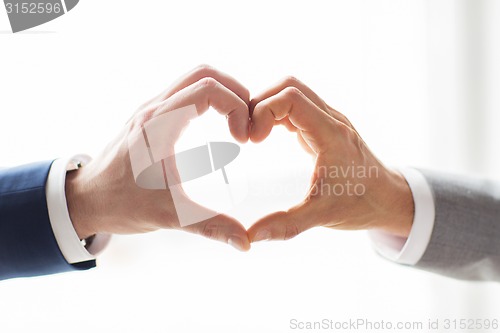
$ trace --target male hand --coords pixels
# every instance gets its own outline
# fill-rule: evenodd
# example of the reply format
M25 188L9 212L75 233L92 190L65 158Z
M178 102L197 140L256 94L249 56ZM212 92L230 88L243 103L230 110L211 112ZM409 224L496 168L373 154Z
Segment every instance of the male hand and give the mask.
M405 237L409 234L413 219L413 199L409 188L402 175L384 166L372 153L346 117L328 105L307 86L295 78L287 78L280 83L270 88L252 100L250 106L252 117L250 139L254 142L261 142L269 135L274 125L279 124L285 125L289 130L297 133L298 139L302 146L315 157L316 163L309 190L303 202L287 211L276 212L257 221L248 231L249 237L252 242L263 240L282 240L289 239L312 227L320 226L338 229L379 229L396 235Z
M230 244L239 249L245 251L249 249L250 245L245 228L236 220L228 216L214 213L210 219L181 228L176 212L170 190L153 190L140 188L135 182L129 154L129 138L141 131L148 121L171 111L194 104L199 116L211 106L227 118L231 134L240 142L247 142L249 133L249 91L231 77L207 66L201 66L180 79L171 87L157 97L142 105L129 121L122 132L107 146L100 156L79 170L68 174L66 186L67 201L71 219L81 240L97 233L120 234L128 234L149 232L159 229L181 229ZM187 122L176 127L175 139L177 139ZM201 208L196 203L189 201L190 206Z

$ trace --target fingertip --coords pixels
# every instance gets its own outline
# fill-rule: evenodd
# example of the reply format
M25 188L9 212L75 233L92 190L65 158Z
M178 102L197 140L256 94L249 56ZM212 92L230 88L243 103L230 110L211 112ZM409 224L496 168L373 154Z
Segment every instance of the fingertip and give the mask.
M213 240L219 241L228 244L241 251L245 252L250 249L250 243L246 228L237 220L229 216L223 214L219 214L209 219L197 223L182 227L183 230L197 234Z
M233 232L228 235L226 240L227 244L232 246L236 249L242 252L246 252L250 250L251 246L247 231L244 226L240 224L237 221L237 223L234 227Z
M258 226L259 225L255 224L251 226L247 231L249 242L252 243L254 242L256 231L257 233L256 229L258 229Z
M249 140L249 138L247 137L244 138L236 139L238 142L238 143L243 144L247 143Z
M237 141L242 144L247 143L249 139L250 134L249 130L249 126L247 123L242 129L239 136L237 137L236 138Z
M261 138L257 136L250 134L250 140L251 142L256 144L262 142L264 139L265 138Z
M249 139L254 143L259 143L263 141L264 141L264 139L268 137L272 130L272 125L267 127L266 129L266 126L259 125L258 121L257 123L252 121L249 134Z
M238 142L238 143L243 144L247 143L249 139L249 137L248 133L245 133L237 132L236 131L232 133L233 138Z
M225 225L226 231L221 235L226 243L230 245L239 251L244 252L249 251L251 247L246 228L239 222L233 218L222 214L218 217L222 220L226 219Z
M249 121L247 117L246 120L242 120L241 118L231 117L228 120L231 134L237 142L244 144L244 143L248 142L249 138Z
M229 236L227 243L233 247L237 250L243 252L247 252L250 250L251 246L250 242L247 236L242 238L238 236L231 236L230 238Z

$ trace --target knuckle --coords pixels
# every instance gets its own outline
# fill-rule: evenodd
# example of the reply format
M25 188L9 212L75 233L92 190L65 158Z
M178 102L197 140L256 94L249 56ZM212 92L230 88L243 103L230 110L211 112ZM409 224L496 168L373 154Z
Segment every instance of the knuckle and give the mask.
M300 80L295 77L290 75L291 76L287 76L283 79L283 83L287 86L297 86L300 82Z
M353 131L347 126L344 124L340 122L336 122L335 125L337 133L338 133L343 137L349 140L349 142L352 137Z
M218 83L214 78L210 77L204 77L197 82L197 85L202 89L213 89L217 87Z
M347 128L348 132L347 137L348 135L349 140L358 146L361 142L361 140L359 136L356 131L355 131L346 125L345 127Z
M352 128L352 125L349 120L345 115L341 114L340 115L340 121L344 123L347 126L351 128Z
M348 118L342 113L333 109L331 110L329 110L329 112L332 116L333 117L337 119L341 122L345 124L347 126L351 128L353 127Z
M294 87L287 87L283 92L285 96L285 97L290 99L295 100L301 97L302 95L302 93L298 88Z
M362 141L357 133L357 132L352 129L347 125L343 124L339 124L338 128L337 126L339 132L344 139L348 142L356 147L359 147Z
M212 76L215 71L214 67L211 66L207 64L201 64L194 69L194 72L201 76Z

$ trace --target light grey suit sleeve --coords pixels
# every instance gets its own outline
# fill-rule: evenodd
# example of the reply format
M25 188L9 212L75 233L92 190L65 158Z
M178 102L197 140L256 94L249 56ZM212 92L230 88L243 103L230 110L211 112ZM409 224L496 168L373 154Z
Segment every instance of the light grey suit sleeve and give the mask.
M469 280L500 281L500 183L459 176L455 176L424 170L420 170L424 175L432 190L435 204L435 220L433 232L428 246L423 256L415 266L419 268L455 278Z

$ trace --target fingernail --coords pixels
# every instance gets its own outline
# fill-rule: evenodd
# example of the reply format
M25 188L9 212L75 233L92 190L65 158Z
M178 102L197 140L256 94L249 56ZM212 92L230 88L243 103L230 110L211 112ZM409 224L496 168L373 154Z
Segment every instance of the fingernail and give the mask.
M271 238L271 234L269 230L264 229L257 232L253 239L253 242L264 241L270 240Z
M243 241L238 237L234 237L234 236L228 239L227 243L232 246L236 249L240 251L244 251L243 245Z

